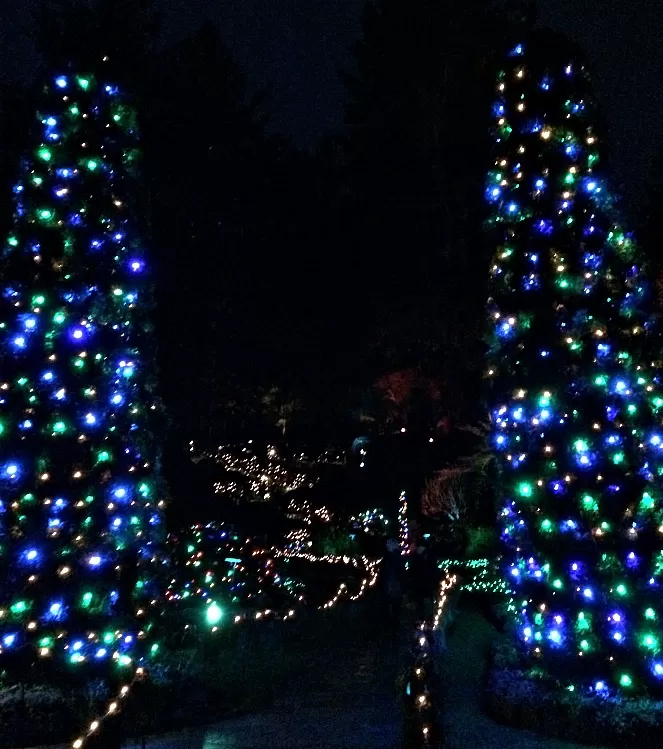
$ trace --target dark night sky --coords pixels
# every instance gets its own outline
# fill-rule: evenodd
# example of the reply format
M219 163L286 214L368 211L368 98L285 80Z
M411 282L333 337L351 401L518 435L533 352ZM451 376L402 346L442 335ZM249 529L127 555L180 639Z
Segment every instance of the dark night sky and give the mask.
M351 62L348 49L359 32L362 0L187 0L160 0L169 34L176 37L206 18L215 20L252 82L274 81L273 111L275 128L304 145L311 145L319 134L341 123L343 90L335 71ZM649 159L658 151L663 128L663 2L655 0L540 0L540 21L569 35L588 51L604 113L609 126L612 160L617 170L617 182L624 181L628 190L636 189L644 177ZM10 75L23 75L32 65L34 53L17 41L16 25L25 7L40 0L0 0L0 68Z

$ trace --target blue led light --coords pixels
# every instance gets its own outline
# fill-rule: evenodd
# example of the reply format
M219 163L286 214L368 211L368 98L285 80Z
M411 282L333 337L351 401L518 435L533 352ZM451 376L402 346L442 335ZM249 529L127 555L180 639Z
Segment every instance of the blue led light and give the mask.
M4 466L3 472L5 476L11 479L16 479L19 475L19 467L16 463L10 462Z

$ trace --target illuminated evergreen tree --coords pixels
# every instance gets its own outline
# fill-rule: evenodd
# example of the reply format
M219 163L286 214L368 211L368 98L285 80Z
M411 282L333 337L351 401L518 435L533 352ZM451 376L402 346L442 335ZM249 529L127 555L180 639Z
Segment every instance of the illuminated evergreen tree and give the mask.
M517 636L525 652L568 688L629 693L660 690L663 679L661 640L663 553L661 498L663 396L658 371L651 357L653 327L642 259L631 237L622 229L606 184L591 84L582 57L573 46L551 34L539 32L513 50L497 80L494 112L496 123L495 163L489 174L486 195L491 207L490 234L495 253L491 266L490 330L487 372L493 443L501 473L502 535L506 545L505 572L514 589L518 613Z
M156 597L155 575L161 560L163 489L159 477L159 451L155 436L161 409L155 394L150 280L141 232L145 207L140 198L137 117L112 79L107 81L100 62L98 75L69 72L53 77L44 88L39 103L37 135L14 189L14 222L4 248L0 294L0 645L0 664L11 665L13 652L22 664L36 653L57 664L62 657L72 663L104 663L112 659L123 673L146 655L139 642L150 642L149 602Z

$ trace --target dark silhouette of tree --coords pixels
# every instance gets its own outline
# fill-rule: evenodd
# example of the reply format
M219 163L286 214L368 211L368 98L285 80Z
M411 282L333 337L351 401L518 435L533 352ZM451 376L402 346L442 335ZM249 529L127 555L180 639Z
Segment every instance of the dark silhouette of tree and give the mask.
M344 76L348 94L346 120L348 127L347 152L357 252L367 289L366 313L373 330L371 337L375 368L424 366L433 373L451 366L467 387L466 370L480 360L473 341L478 341L485 287L481 275L487 259L481 238L483 170L489 154L487 122L494 56L512 29L523 22L523 11L515 14L479 0L457 3L427 0L368 2L365 8L362 37L355 49L356 71Z
M650 166L649 176L646 188L646 197L640 214L638 218L641 228L638 237L645 252L652 271L652 275L657 279L657 299L659 308L663 308L663 169L663 153L659 153L655 158Z
M152 184L153 240L161 259L158 268L159 311L163 341L164 385L177 423L195 437L199 428L209 433L217 419L223 392L242 362L242 348L252 332L251 323L256 317L254 275L257 204L264 180L263 163L267 159L261 98L248 96L246 83L212 24L206 24L191 35L158 56L158 65L152 68L146 96L148 167Z
M68 66L74 59L79 66L94 68L98 63L100 57L109 57L104 69L136 94L146 82L147 67L160 41L160 17L156 10L153 0L44 0L30 12L31 26L25 33L33 38L43 65L50 69Z

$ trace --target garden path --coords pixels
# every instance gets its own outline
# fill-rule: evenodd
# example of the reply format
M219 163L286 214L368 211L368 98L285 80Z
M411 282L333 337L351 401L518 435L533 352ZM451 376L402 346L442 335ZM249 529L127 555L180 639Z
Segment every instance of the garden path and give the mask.
M228 719L212 726L146 739L146 749L282 749L396 749L400 744L401 718L397 680L402 671L409 628L406 621L398 631L386 631L378 610L373 606L364 610L365 620L343 632L344 648L331 647L322 642L311 652L305 667L293 677L291 688L275 695L271 707L261 712ZM126 741L122 749L138 749L142 743L135 741ZM366 618L373 619L375 626L367 626Z
M404 621L399 631L385 631L375 606L365 607L357 626L348 626L338 639L346 644L342 649L321 641L318 647L308 648L307 659L299 672L292 677L291 686L276 693L268 709L228 719L210 726L146 738L145 749L310 749L397 749L401 739L401 715L397 682L407 658L406 651L410 622ZM491 749L584 749L578 745L498 724L480 711L481 683L485 659L496 631L478 611L460 609L453 635L448 638L448 649L442 658L446 736L445 749L467 749L471 747ZM140 749L142 741L126 740L121 749Z

